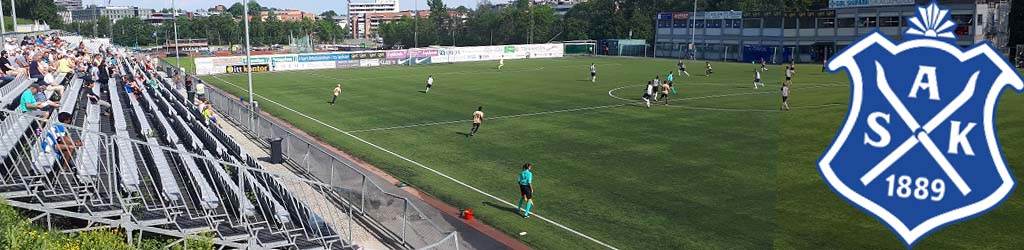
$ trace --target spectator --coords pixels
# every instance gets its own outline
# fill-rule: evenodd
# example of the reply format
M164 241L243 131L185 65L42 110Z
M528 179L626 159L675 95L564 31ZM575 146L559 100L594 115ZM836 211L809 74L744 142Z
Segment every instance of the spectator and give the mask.
M195 89L196 95L200 98L201 98L205 99L206 89L206 88L205 84L201 81L199 81L199 82L195 84Z
M72 60L67 56L61 55L57 61L57 72L60 73L71 73L73 64Z
M94 83L92 82L86 82L85 88L83 88L83 91L91 103L96 104L104 108L104 115L109 115L110 113L106 110L111 108L111 104L108 102L103 100L93 91Z
M41 142L42 150L46 153L54 153L57 161L63 171L69 171L74 167L73 162L69 159L73 159L78 147L83 145L81 141L74 141L68 134L64 124L71 124L72 120L72 114L65 112L58 113L58 121L60 122L55 124L47 130L42 143Z
M39 90L37 86L31 85L21 96L19 106L18 108L21 113L27 113L33 116L40 117L45 119L49 118L49 111L55 108L60 108L59 104L50 102L45 100L43 101L39 101L34 97Z
M44 86L46 86L48 96L54 92L55 92L62 97L64 93L65 87L60 83L58 79L55 78L55 73L47 71L48 72L44 72L44 76L43 80ZM59 79L62 80L64 79Z
M41 55L34 57L32 61L30 62L29 69L30 78L36 79L38 81L42 81L44 69L43 63L41 63Z
M15 76L15 77L21 75L22 71L18 69L12 65L8 56L8 52L3 50L0 54L0 71L6 75Z

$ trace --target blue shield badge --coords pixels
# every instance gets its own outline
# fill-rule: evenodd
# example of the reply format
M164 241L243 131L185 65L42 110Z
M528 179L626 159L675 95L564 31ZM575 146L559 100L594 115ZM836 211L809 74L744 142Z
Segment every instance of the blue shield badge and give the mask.
M818 163L820 172L828 185L840 196L878 218L900 237L907 246L911 246L925 235L943 226L981 214L999 205L1014 188L1015 183L1002 155L994 125L995 108L1001 93L1008 86L1020 92L1024 87L1018 72L988 43L981 43L967 49L957 47L951 30L956 24L949 20L948 11L933 3L918 7L918 15L907 20L913 26L906 31L906 39L896 44L878 30L866 35L830 60L827 68L833 74L845 68L851 79L851 103L847 118L833 142Z

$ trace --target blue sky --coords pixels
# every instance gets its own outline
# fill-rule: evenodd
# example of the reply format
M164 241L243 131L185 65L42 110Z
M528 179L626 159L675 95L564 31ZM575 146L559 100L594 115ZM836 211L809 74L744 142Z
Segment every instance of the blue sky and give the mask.
M280 8L297 9L309 12L320 13L327 10L334 10L340 14L344 13L347 4L347 0L256 0L263 6L268 6ZM240 1L222 0L176 0L175 4L177 8L188 10L192 10L202 8L208 8L220 4L227 6ZM157 9L170 8L172 0L110 0L110 5L127 6L134 6L141 5L141 7ZM403 10L409 10L414 9L414 3L418 2L419 9L427 9L426 0L401 0L400 5ZM478 0L443 0L450 7L456 7L462 5L472 8L476 6ZM87 5L91 4L106 5L107 0L83 0L83 4ZM508 0L491 0L492 3L499 3L508 2ZM371 2L374 0L354 0L353 1Z

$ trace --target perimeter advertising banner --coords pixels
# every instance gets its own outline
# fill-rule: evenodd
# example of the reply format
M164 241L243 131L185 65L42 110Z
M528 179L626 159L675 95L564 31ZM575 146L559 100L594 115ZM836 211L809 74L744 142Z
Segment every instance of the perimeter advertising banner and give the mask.
M254 72L262 71L256 65L268 66L266 71L280 71L364 67L372 67L386 65L407 64L411 61L417 64L464 62L509 59L544 58L554 58L564 56L564 44L534 44L527 45L480 46L476 47L449 47L380 51L338 52L311 53L251 56L251 62L254 66ZM195 59L197 75L205 75L244 72L244 67L239 68L235 66L244 66L246 61L244 56L233 56L229 57L208 57Z
M915 0L829 0L829 8L840 8L861 7L878 6L901 5L911 5L915 4Z

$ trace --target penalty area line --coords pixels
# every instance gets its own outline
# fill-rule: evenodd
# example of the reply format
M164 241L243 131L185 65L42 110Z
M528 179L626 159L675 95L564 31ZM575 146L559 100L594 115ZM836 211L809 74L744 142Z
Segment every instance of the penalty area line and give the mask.
M490 194L434 169L370 142L349 132L337 128L277 102L258 94L252 93L256 96L281 107L336 131L344 134L377 149L410 163L427 170L485 196L505 204L510 207L516 207L516 205ZM610 249L617 250L619 249L594 238L535 213L533 213L533 216L558 227ZM246 90L235 84L222 79L215 75L213 77L221 81L241 89Z

